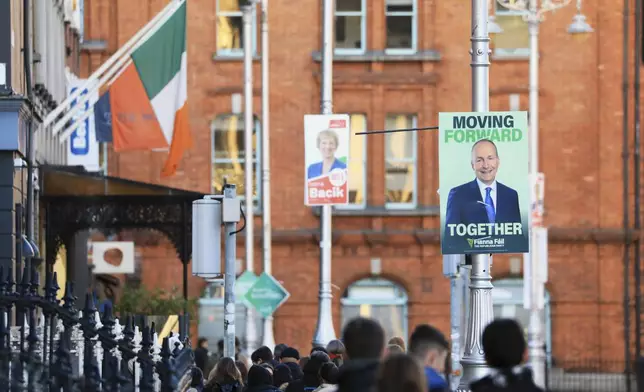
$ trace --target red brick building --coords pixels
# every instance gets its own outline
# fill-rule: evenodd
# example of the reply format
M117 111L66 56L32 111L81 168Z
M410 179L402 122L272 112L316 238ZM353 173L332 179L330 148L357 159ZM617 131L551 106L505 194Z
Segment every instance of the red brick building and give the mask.
M554 359L623 359L624 343L622 240L622 118L621 81L622 3L590 0L583 3L583 11L596 32L579 42L565 32L576 10L574 4L546 17L540 33L540 166L546 177L546 224L550 229L547 329L550 349ZM390 321L389 332L405 334L418 323L430 322L449 330L449 281L442 276L442 261L438 240L438 157L436 133L423 132L353 138L351 170L353 207L335 211L332 280L334 287L334 322L339 334L343 315L373 314ZM412 125L437 125L437 112L470 110L470 1L337 0L336 54L334 66L334 112L352 114L354 128L380 129ZM273 273L293 295L275 315L275 339L306 349L310 344L316 323L319 269L318 215L303 205L303 114L319 112L321 15L320 0L270 3L270 119L273 225ZM175 178L159 178L165 153L147 152L109 154L110 175L205 192L219 189L224 177L243 186L243 169L233 167L231 149L243 150L243 117L233 114L232 95L242 93L243 73L240 44L241 15L234 0L189 1L189 102L195 146L187 153ZM105 42L82 54L82 71L89 75L167 3L162 0L131 1L85 0L85 40ZM492 110L528 110L527 28L520 18L497 10L497 20L506 31L493 39L494 54L490 74ZM181 266L168 242L162 238L140 246L142 283L151 286L180 285ZM357 295L341 303L341 298L353 282L376 275L399 285L380 306ZM494 257L493 278L508 292L520 291L521 255ZM261 122L260 34L258 14L254 29L254 109ZM257 203L255 269L261 272L261 203ZM512 299L497 305L498 314L520 316L516 294ZM200 296L205 285L200 279L190 278L190 295ZM244 237L239 238L238 258L244 259Z

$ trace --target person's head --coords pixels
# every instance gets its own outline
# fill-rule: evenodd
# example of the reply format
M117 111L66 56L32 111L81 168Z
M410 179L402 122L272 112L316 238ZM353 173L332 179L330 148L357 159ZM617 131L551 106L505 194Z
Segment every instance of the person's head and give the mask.
M245 384L248 378L248 367L245 361L238 360L234 362L236 363L235 364L238 369L239 370L242 382L240 383Z
M443 372L445 368L446 359L449 353L449 343L442 332L436 328L426 324L423 324L416 327L409 340L409 352L419 360L424 366L432 368L439 372Z
M324 363L320 369L320 376L322 383L329 384L337 384L339 375L339 370L337 366L332 362Z
M208 339L204 337L200 337L198 340L197 345L198 348L202 348L207 349L208 347Z
M190 386L193 387L198 387L203 386L204 382L204 379L202 371L197 367L192 367L191 370L191 379Z
M220 339L217 343L217 347L219 352L222 353L224 352L224 343L223 339Z
M300 355L297 349L296 349L292 347L287 347L287 348L283 350L280 356L280 360L282 363L293 362L297 363L300 359Z
M524 362L526 354L526 343L523 331L521 327L515 320L509 319L496 319L489 324L485 329L482 336L482 343L486 361L489 366L496 369L511 368L519 365Z
M471 155L471 164L477 178L484 184L489 185L494 182L500 162L496 145L490 139L482 139L473 144Z
M330 358L333 363L340 367L343 363L344 356L346 352L346 349L344 345L341 341L336 339L329 342L326 348Z
M243 378L240 371L237 366L234 360L228 357L224 357L219 360L214 368L208 377L208 381L212 380L216 382L221 384L225 383L230 382L231 379L237 381L241 384L243 384Z
M251 361L255 364L260 364L266 362L270 362L273 358L273 354L269 347L265 346L262 346L253 352L251 356Z
M351 360L364 359L380 359L383 355L385 340L384 330L377 321L367 318L357 317L352 320L344 327L342 339L344 343L347 357Z
M330 159L334 157L339 143L339 139L337 133L332 130L328 129L320 132L317 137L317 146L321 153L323 159Z
M423 392L427 391L427 383L424 370L419 362L412 356L405 354L395 354L386 358L381 365L377 377L377 388L379 392L397 392L401 391L410 392Z
M262 385L272 385L273 383L272 377L267 369L259 365L254 365L249 369L248 376L248 387L254 387Z
M406 351L406 345L404 339L401 337L393 337L388 341L388 345L396 345L400 347L403 351L403 352Z
M288 347L286 344L277 344L274 349L273 352L274 356L274 360L278 361L279 363L281 356L282 351Z
M273 385L278 388L284 384L292 381L292 373L290 367L285 364L280 364L275 367L273 375Z
M306 387L317 387L322 383L322 379L320 377L320 371L323 364L330 362L330 358L325 352L319 351L315 351L310 355L309 359L306 364L302 369L303 371L303 382Z
M326 353L328 356L328 352L326 348L321 346L315 346L311 349L310 354L311 355L318 351Z
M395 354L402 354L406 352L398 345L396 344L390 344L386 347L386 351L385 356L389 356Z

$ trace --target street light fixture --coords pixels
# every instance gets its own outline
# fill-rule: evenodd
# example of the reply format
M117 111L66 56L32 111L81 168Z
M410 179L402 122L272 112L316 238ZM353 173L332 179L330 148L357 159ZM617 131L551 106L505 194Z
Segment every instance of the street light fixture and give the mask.
M543 19L546 12L555 11L568 5L573 0L495 0L506 9L521 13L528 26L530 40L529 75L529 165L531 186L532 190L530 196L532 209L531 215L538 219L533 219L533 226L530 231L531 246L530 253L524 255L524 284L530 293L525 304L530 312L530 320L528 330L529 363L533 371L535 384L544 388L545 380L545 342L541 317L541 311L544 305L547 261L547 250L538 244L547 243L547 232L541 225L542 219L540 206L542 202L534 191L540 178L538 164L539 153L538 136L539 92L539 26ZM568 28L569 33L579 37L593 31L581 11L582 0L576 0L577 13L573 18L573 22Z

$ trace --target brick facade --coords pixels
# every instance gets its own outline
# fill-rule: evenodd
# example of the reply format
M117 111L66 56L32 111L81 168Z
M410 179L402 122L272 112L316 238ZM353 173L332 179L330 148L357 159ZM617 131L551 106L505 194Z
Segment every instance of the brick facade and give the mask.
M574 40L565 30L575 12L574 5L548 16L541 28L540 101L540 167L546 175L546 225L551 228L549 289L552 299L553 356L558 359L623 359L623 278L621 234L622 216L622 119L621 82L622 2L586 1L582 9L596 32L583 41ZM273 273L293 295L276 314L275 340L308 348L315 328L318 271L317 216L303 204L303 114L319 112L319 62L312 55L320 46L320 1L270 2L271 161L274 241L273 252ZM368 129L384 129L386 113L417 113L419 126L436 125L439 111L468 111L470 107L470 69L469 65L470 1L418 1L418 49L440 53L440 59L418 56L402 61L375 58L353 61L337 59L334 68L334 112L366 113ZM431 215L384 216L384 136L370 136L367 143L367 198L370 214L335 217L332 282L341 290L334 290L336 333L340 330L340 295L352 281L370 275L370 258L382 259L382 275L404 286L409 296L409 326L428 321L449 330L449 282L442 277L442 261L436 235L422 235L422 229L437 229L439 217ZM243 74L242 61L215 58L216 0L189 2L189 102L195 147L187 153L175 178L161 179L159 173L166 154L155 152L110 154L110 174L136 180L207 192L211 186L211 123L217 115L231 112L231 93L242 92ZM85 39L107 41L108 51L83 54L80 65L85 75L96 68L164 5L166 1L85 0ZM528 58L508 59L494 58L491 69L491 110L509 110L509 94L519 94L521 110L528 110ZM418 206L429 207L438 205L437 142L435 133L426 132L418 134ZM149 286L180 285L180 263L168 246L145 249L143 280ZM367 1L367 50L381 51L385 44L383 0ZM510 258L516 256L495 256L492 272L495 279L510 276ZM261 271L261 217L256 217L255 271ZM260 116L260 62L255 60L255 113ZM199 296L204 282L190 277L190 294ZM239 239L238 257L244 258L243 238ZM396 230L396 235L384 235L382 230Z

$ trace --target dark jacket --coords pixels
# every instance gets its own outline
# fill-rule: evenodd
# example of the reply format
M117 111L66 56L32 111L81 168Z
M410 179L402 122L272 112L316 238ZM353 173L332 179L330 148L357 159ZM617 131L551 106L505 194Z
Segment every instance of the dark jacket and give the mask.
M195 365L202 370L203 374L207 377L208 375L206 372L206 366L209 359L209 350L203 347L199 347L194 350Z
M292 362L290 362L284 363L289 367L291 371L292 379L295 380L302 379L303 377L303 372L299 364Z
M379 360L350 360L341 365L338 381L338 392L374 392L376 384L379 364Z
M527 368L516 368L512 369L493 370L489 375L470 384L471 392L545 392L535 384L532 377L532 372Z
M214 382L207 384L205 388L204 387L204 392L243 392L243 386L239 382L235 381L230 383L224 383L222 384Z
M427 380L428 390L432 392L450 392L450 387L447 381L443 377L443 376L434 369L429 367L424 368L425 375Z

